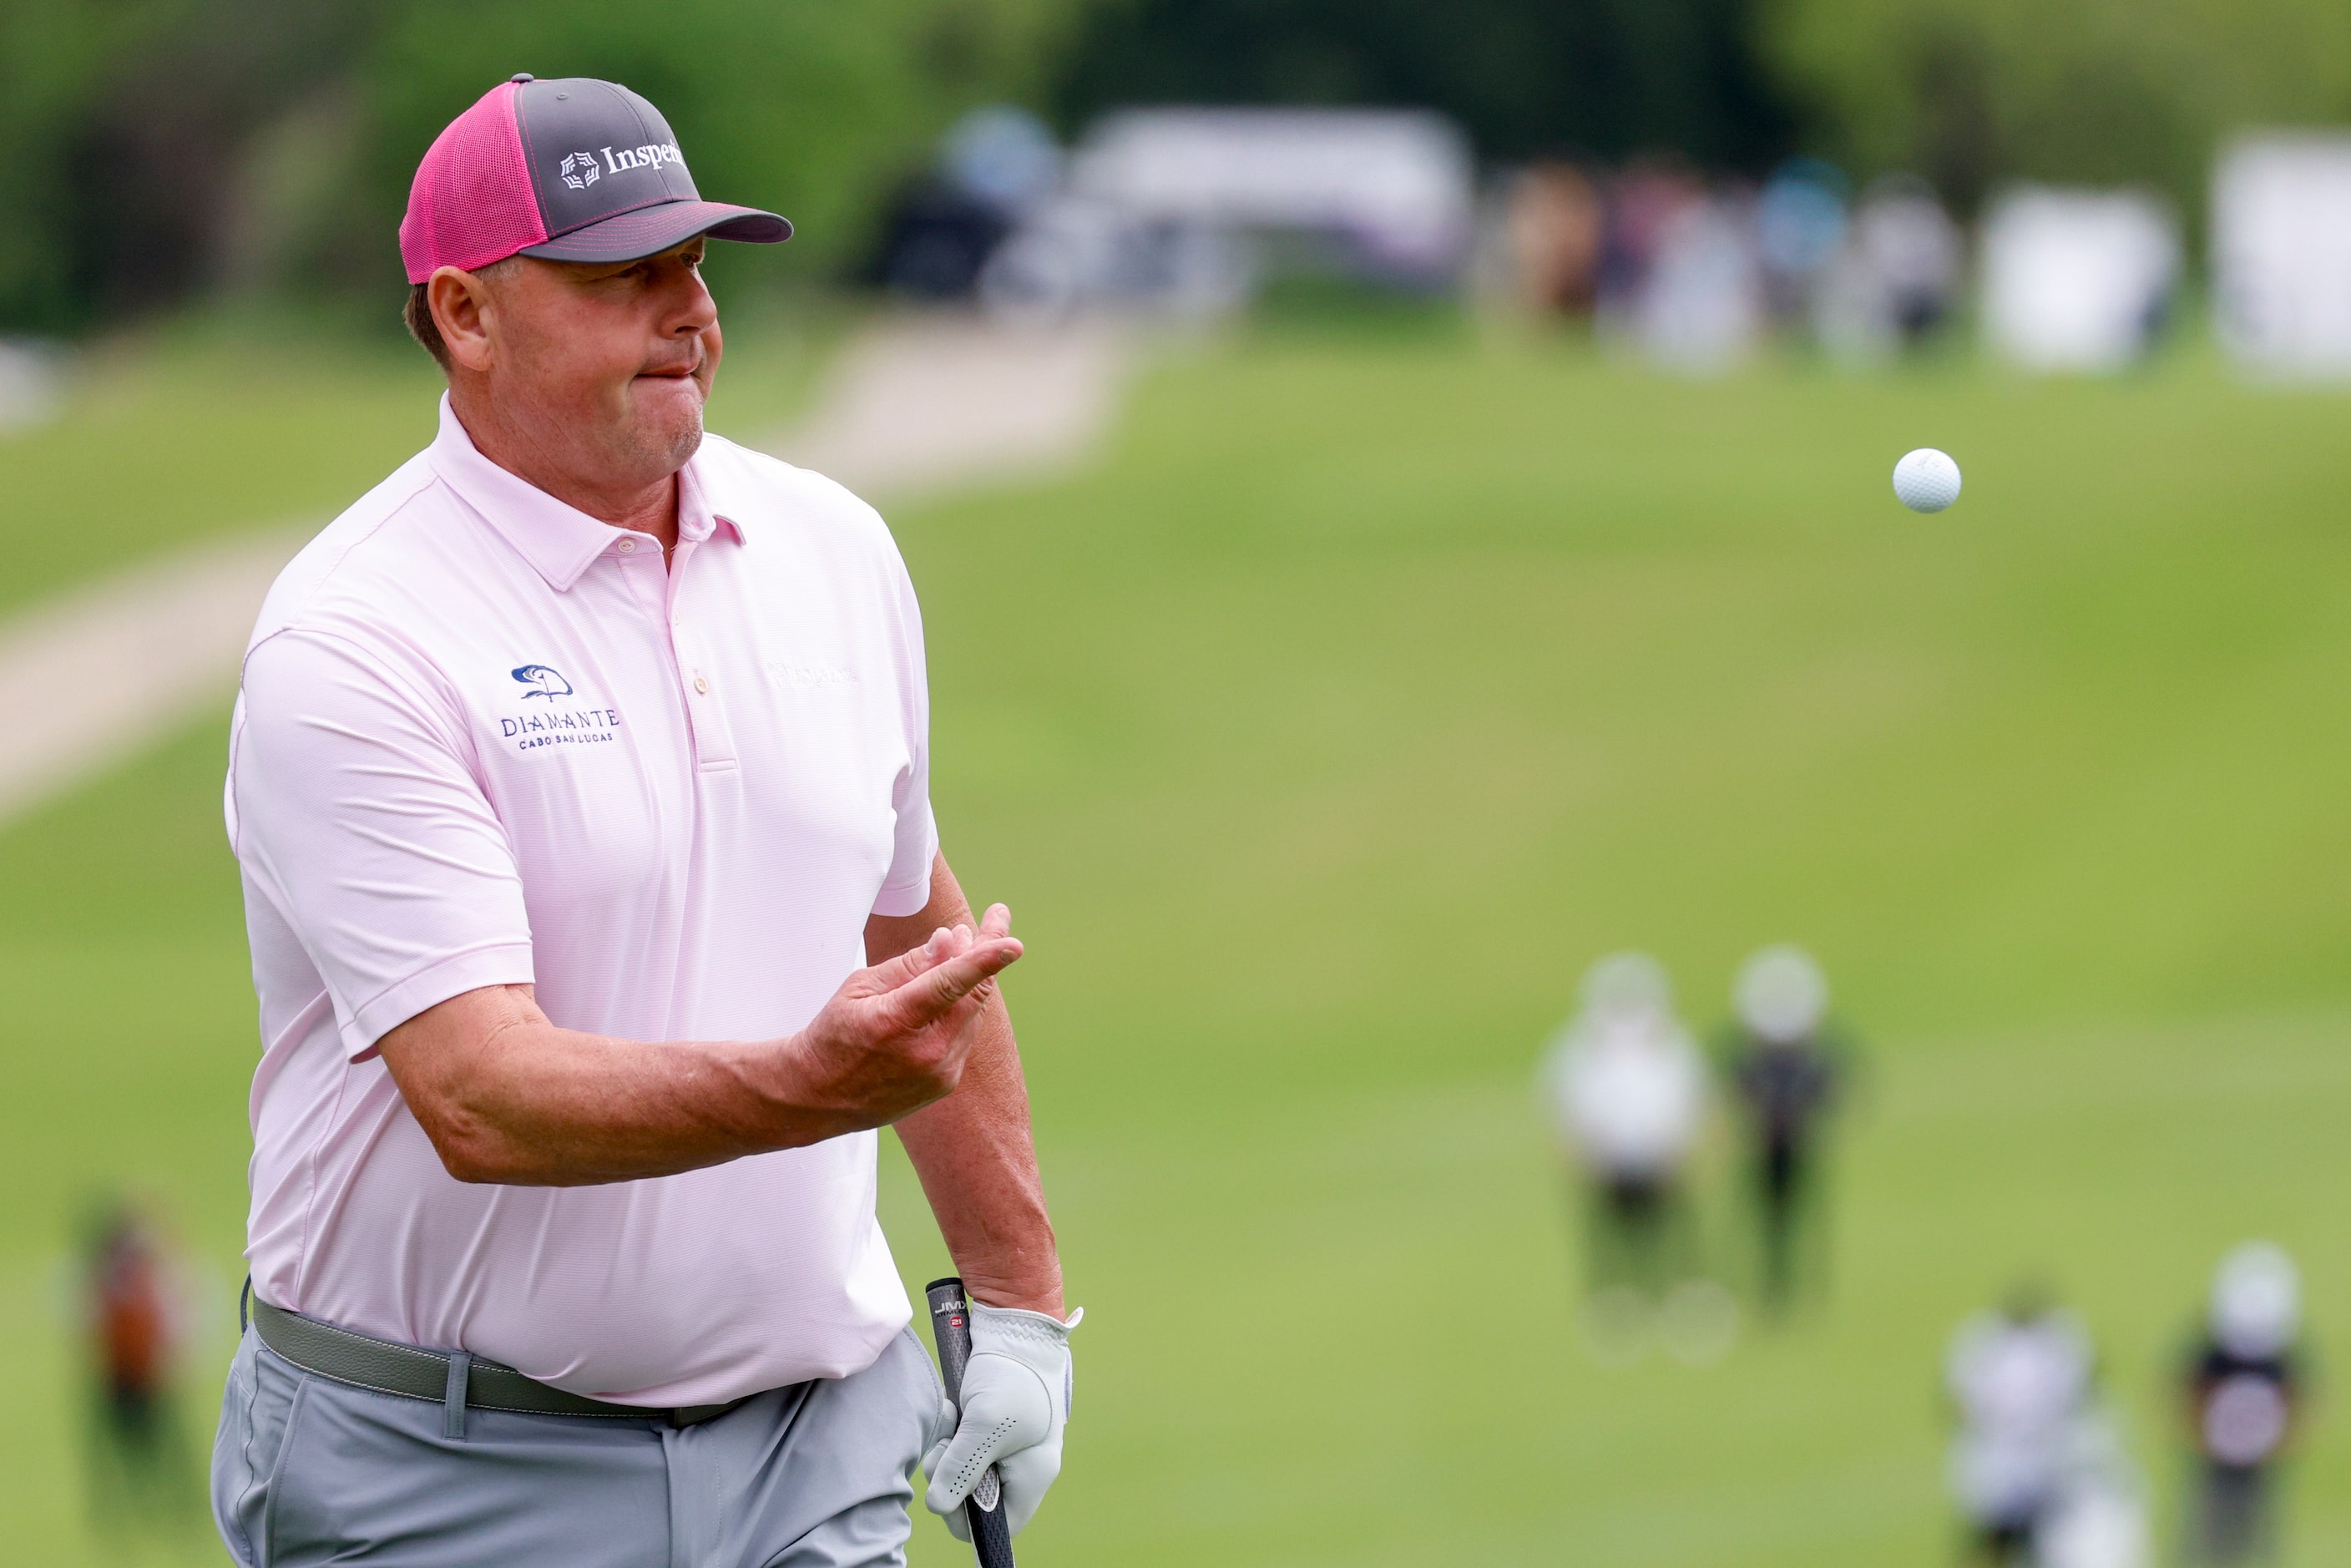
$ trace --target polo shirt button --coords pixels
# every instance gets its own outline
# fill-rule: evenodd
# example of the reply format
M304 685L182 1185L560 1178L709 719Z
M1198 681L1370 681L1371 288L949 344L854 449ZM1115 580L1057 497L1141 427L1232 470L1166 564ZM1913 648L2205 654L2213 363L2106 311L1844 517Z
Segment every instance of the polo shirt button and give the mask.
M624 538L619 542L619 552L625 554L633 553L636 548L636 540L630 538Z
M697 674L695 679L695 688L698 694L706 694L709 688L708 682L705 676Z

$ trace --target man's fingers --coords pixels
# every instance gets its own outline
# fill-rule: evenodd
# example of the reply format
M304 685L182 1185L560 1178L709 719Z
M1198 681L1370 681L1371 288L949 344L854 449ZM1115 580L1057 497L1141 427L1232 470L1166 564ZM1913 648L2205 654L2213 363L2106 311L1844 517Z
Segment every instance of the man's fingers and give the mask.
M967 1543L970 1540L968 1522L959 1501L946 1510L940 1516L956 1538ZM949 1446L949 1437L942 1437L927 1450L921 1464L925 1477L935 1478L939 1473L944 1457ZM946 1405L947 1428L951 1437L955 1420L954 1406ZM928 1506L927 1491L925 1503Z
M850 985L857 995L873 996L884 994L985 941L1008 936L1011 917L1008 907L999 903L989 907L976 928L963 925L936 928L924 943L880 964L870 967L852 978Z
M1062 1466L1062 1442L1059 1436L1001 1457L997 1461L1009 1533L1017 1537L1030 1522Z
M1018 1453L1047 1439L1052 1429L1051 1397L1033 1370L998 1356L1002 1369L985 1368L975 1381L967 1366L964 1406L956 1430L931 1471L925 1503L935 1513L945 1514L963 1501L988 1467L1008 1453ZM972 1366L979 1366L987 1358L975 1354Z
M999 937L978 941L967 950L928 969L893 989L885 999L901 1028L919 1028L948 1015L958 1003L1019 957L1023 949L1016 938Z
M852 981L864 995L880 995L892 990L971 946L969 927L938 927L925 942L892 958L862 971Z

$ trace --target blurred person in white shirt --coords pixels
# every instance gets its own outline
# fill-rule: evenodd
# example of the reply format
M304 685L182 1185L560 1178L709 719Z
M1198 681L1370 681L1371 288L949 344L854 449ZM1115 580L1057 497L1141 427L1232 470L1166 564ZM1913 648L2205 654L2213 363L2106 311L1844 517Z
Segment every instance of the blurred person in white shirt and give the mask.
M1595 1292L1625 1287L1647 1294L1661 1293L1694 1272L1697 1258L1684 1178L1705 1123L1708 1076L1702 1055L1671 1008L1669 985L1662 968L1646 954L1625 953L1604 958L1585 977L1581 1013L1552 1046L1542 1073L1547 1101L1563 1150L1590 1186L1593 1199L1590 1238L1591 1286Z
M1979 1560L2001 1564L2045 1564L2053 1539L2069 1560L2085 1553L2067 1550L2079 1539L2112 1542L2124 1533L2113 1526L2117 1503L2135 1511L2127 1468L2095 1399L2095 1353L2085 1328L2036 1284L2019 1287L2000 1309L1977 1314L1959 1326L1946 1358L1946 1386L1958 1423L1949 1459L1949 1482Z

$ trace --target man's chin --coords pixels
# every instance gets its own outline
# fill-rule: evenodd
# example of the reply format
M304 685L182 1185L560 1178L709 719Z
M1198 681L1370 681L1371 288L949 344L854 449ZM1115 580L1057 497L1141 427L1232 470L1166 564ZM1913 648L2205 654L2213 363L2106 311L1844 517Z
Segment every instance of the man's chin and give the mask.
M697 451L704 434L702 389L689 381L687 392L656 391L655 396L632 398L632 433L637 443L647 455L665 457L671 469L683 465ZM664 382L669 378L641 378L639 382Z

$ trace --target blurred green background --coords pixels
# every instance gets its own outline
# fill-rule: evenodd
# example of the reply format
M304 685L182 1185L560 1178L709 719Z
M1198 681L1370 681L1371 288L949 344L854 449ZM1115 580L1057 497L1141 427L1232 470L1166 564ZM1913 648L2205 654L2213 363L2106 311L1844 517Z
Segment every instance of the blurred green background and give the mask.
M1070 476L891 509L928 618L941 823L967 885L1013 904L1033 952L1011 981L1074 1301L1088 1306L1067 1472L1021 1553L1027 1563L1901 1564L1949 1557L1938 1359L1952 1324L2031 1271L2083 1312L2168 1531L2184 1462L2171 1377L2214 1259L2246 1235L2275 1238L2303 1262L2320 1354L2351 1344L2351 1260L2337 1218L2351 1173L2351 548L2339 468L2351 396L2249 390L2183 333L2151 366L2116 382L2020 380L1953 349L1862 379L1791 351L1707 384L1644 372L1571 331L1497 330L1443 303L1281 309L1155 350L1104 454ZM1707 169L1759 172L1792 150L1930 173L1961 208L2006 176L2146 181L2195 209L2211 146L2237 124L2351 120L2351 11L2317 0L2020 7L1992 0L1582 0L1563 5L1261 0L892 0L866 6L209 0L0 0L0 324L76 344L65 416L0 440L0 615L193 538L323 521L430 437L434 375L397 330L392 225L414 156L446 118L512 69L619 75L665 107L709 192L778 205L802 224L786 255L721 260L731 345L713 427L758 437L789 417L871 301L841 295L890 191L962 108L1010 98L1062 124L1134 99L1438 104L1491 156L1675 154ZM235 879L218 820L227 691L214 712L0 832L0 1046L16 1087L0 1146L0 1518L21 1561L105 1562L83 1519L78 1352L60 1293L78 1202L119 1185L165 1212L221 1297L184 1419L204 1434L233 1318L255 1030ZM1533 1057L1598 953L1639 945L1666 958L1696 1022L1718 1020L1739 958L1780 939L1819 954L1872 1064L1835 1161L1834 1288L1822 1309L1707 1367L1600 1365L1577 1340L1573 1213L1531 1096ZM2351 1561L2351 1440L2324 1400L2291 1483L2292 1562ZM1918 519L1886 493L1893 457L1931 443L1967 465L1960 508ZM911 1180L893 1155L884 1217L914 1286L944 1263ZM204 1525L148 1559L217 1562ZM925 1516L916 1562L964 1560Z
M2179 1446L2165 1383L2213 1257L2243 1234L2273 1235L2304 1261L2320 1345L2351 1343L2351 1260L2338 1236L2351 1099L2351 746L2335 715L2351 668L2351 563L2335 469L2344 398L2245 392L2187 353L2124 385L2029 383L1957 363L1863 383L1785 363L1704 388L1630 372L1572 341L1492 341L1440 320L1260 326L1165 362L1145 381L1111 454L1083 476L897 513L931 625L941 819L967 882L1014 904L1035 949L1013 984L1075 1299L1091 1306L1068 1476L1023 1555L1049 1562L1876 1563L1936 1561L1948 1548L1935 1379L1950 1324L2027 1268L2047 1273L2090 1320L2141 1459L2168 1488ZM218 716L0 836L0 1039L15 1069L1 1363L14 1396L0 1506L31 1561L79 1562L68 1338L44 1304L77 1193L112 1179L159 1196L224 1281L235 1278L253 1021L234 876L218 826ZM1754 944L1812 944L1876 1053L1838 1176L1836 1290L1826 1311L1708 1368L1598 1366L1574 1339L1570 1212L1531 1100L1531 1061L1593 954L1633 943L1662 953L1698 1019L1719 1017L1731 966ZM286 392L340 438L350 486L426 435L429 389L412 366L324 361L284 371ZM174 387L244 362L198 342L154 351L65 423L3 448L10 488L110 429L127 449L179 440ZM2351 1551L2351 1442L2323 1415L2294 1489L2300 1562ZM206 444L270 516L332 505L332 476L273 473L281 420ZM1932 437L1970 455L1965 508L1923 521L1884 494L1885 455ZM93 536L172 505L169 465L88 472ZM908 1181L893 1180L887 1219L916 1285L938 1251ZM736 367L782 403L798 350ZM922 1561L954 1560L925 1521Z

